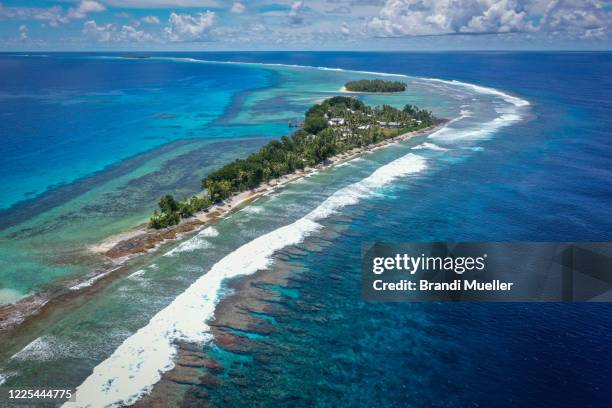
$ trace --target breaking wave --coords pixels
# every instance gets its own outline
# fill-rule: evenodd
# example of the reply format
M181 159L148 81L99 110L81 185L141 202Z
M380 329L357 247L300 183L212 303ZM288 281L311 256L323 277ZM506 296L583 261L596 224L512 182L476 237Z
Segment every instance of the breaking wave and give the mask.
M212 227L208 227L200 232L194 237L182 243L175 248L166 253L164 256L171 257L184 252L190 252L196 250L208 248L212 245L208 240L204 239L218 236L218 231Z
M174 367L174 358L177 352L174 342L179 340L201 343L211 340L211 335L206 322L213 316L215 307L218 302L223 283L227 279L254 273L269 266L274 253L282 248L300 243L305 237L322 228L318 221L328 217L344 207L355 204L397 178L420 172L426 168L426 162L423 157L410 153L377 169L368 177L337 191L307 215L291 224L278 228L247 243L223 258L164 309L157 313L148 324L123 342L110 357L94 368L93 372L77 389L78 406L115 406L133 403L143 395L150 391L161 375ZM74 406L72 402L64 406Z
M440 146L433 143L427 142L425 142L412 148L414 150L422 150L427 149L437 151L448 151L449 149Z

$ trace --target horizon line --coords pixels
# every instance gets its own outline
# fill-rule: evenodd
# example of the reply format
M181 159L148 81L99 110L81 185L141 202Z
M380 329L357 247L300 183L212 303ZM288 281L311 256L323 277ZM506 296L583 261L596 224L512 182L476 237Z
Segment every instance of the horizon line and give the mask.
M253 53L276 52L280 53L287 52L309 52L332 53L413 53L455 53L478 52L488 52L492 53L499 52L561 52L584 53L582 52L612 53L612 49L567 49L561 48L559 49L467 49L463 50L451 49L425 50L330 50L305 49L294 49L280 50L276 49L264 50L242 50L238 49L234 50L229 49L215 50L136 50L131 49L119 50L82 49L84 50L59 50L55 49L43 50L0 50L0 54L11 53L170 53L174 52L189 53L217 53L221 52L234 53L238 52L249 53Z

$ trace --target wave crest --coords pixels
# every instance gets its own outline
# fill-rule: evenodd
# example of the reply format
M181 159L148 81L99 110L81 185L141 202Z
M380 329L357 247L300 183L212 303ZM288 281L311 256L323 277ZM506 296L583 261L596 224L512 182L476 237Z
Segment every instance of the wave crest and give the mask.
M212 340L207 322L213 316L215 307L218 302L223 282L227 279L254 273L269 266L274 253L282 248L302 242L304 238L323 227L317 221L325 218L346 206L354 204L373 193L379 188L400 177L419 172L426 168L426 162L423 157L410 153L374 171L369 177L337 191L307 215L291 224L278 228L243 245L223 258L164 309L157 313L149 323L123 342L110 357L94 368L93 372L77 389L78 406L110 406L129 405L151 390L154 384L160 380L161 375L174 367L174 358L177 352L174 342L178 340L201 343ZM68 408L74 403L65 403Z

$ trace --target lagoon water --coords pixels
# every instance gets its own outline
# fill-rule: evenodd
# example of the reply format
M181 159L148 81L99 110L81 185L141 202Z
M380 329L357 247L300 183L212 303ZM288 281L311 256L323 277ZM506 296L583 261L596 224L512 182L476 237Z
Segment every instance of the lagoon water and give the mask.
M213 314L215 302L224 296L223 278L275 267L275 255L293 245L301 250L283 254L283 261L294 265L301 278L290 288L271 288L281 294L286 315L269 318L276 330L268 336L243 334L277 351L262 360L213 349L224 366L236 366L247 383L226 382L208 396L219 406L241 406L246 399L264 407L274 404L309 406L315 397L321 405L444 406L600 406L611 402L612 309L607 305L373 304L360 301L359 276L361 241L609 241L612 237L611 134L612 53L430 53L210 53L159 55L149 59L127 59L98 55L1 56L0 111L3 121L0 259L0 301L7 303L40 289L67 284L94 271L99 260L82 252L83 247L145 220L157 196L168 191L186 195L198 190L199 179L211 169L289 131L287 121L299 118L310 103L338 92L344 81L371 75L350 70L408 75L409 91L402 95L364 97L367 103L417 104L453 121L443 129L306 178L260 200L192 238L137 262L127 274L22 336L0 363L0 374L7 385L79 387L79 405L130 402L153 385L173 361L172 339L208 340L206 319ZM236 61L216 65L201 61Z

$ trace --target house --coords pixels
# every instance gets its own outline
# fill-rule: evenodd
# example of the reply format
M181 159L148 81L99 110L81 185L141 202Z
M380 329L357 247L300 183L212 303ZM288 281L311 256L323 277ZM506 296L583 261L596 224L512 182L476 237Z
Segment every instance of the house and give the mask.
M402 124L399 122L391 122L379 121L377 122L380 127L387 128L400 128Z
M332 126L340 126L345 124L345 119L343 118L332 118L327 122Z

